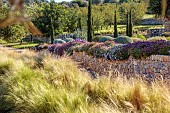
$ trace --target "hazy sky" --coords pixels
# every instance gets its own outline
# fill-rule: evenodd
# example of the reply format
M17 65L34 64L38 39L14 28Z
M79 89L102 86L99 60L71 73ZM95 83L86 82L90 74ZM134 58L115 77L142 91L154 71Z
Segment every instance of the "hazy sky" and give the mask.
M57 2L68 1L73 1L71 0L54 0Z

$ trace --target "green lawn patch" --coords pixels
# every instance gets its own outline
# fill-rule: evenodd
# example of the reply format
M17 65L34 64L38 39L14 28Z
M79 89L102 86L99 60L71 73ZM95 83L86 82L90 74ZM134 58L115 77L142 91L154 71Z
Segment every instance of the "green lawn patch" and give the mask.
M15 48L18 49L24 49L33 47L39 44L40 43L29 43L23 42L21 45L20 42L15 42L17 43L9 43L3 44L4 46L9 47Z
M154 18L156 16L153 14L145 14L143 18L144 19Z
M24 49L33 47L39 44L37 43L27 43L29 44L16 45L12 46L13 48L20 49Z

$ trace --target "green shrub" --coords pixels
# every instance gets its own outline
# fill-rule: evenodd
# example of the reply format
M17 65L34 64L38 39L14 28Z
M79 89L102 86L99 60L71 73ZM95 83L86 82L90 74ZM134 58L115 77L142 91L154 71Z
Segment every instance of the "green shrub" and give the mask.
M166 38L169 42L170 38L170 37L166 37Z
M92 41L97 42L99 41L102 36L99 35L95 36L92 40Z
M167 41L168 40L164 37L160 37L159 36L155 37L152 37L147 39L147 41L154 41L163 40Z
M92 43L87 43L83 45L80 49L80 52L84 52L82 51L87 52L89 48L96 44L95 42L90 42Z
M66 43L64 40L60 39L55 39L53 43L55 44L58 43Z
M0 37L0 44L4 44L7 43L4 39L3 41Z
M165 37L169 37L170 35L170 33L166 32L164 32L161 36Z
M100 35L102 34L100 33L96 32L98 33L94 33L95 36Z
M77 34L73 34L73 38L75 39L79 37L78 36Z
M70 42L74 40L73 38L67 38L63 39L65 42Z
M114 40L116 43L126 44L134 42L133 41L130 37L126 36L120 36L118 37Z
M142 39L138 38L132 38L133 42L135 42L144 41Z
M44 43L44 42L38 39L33 39L33 42L36 43Z
M100 38L99 41L100 42L113 41L115 39L112 37L108 36L104 36Z
M137 34L137 38L139 38L143 40L146 40L146 37L141 34Z
M30 38L22 38L21 40L24 42L30 42L31 41Z

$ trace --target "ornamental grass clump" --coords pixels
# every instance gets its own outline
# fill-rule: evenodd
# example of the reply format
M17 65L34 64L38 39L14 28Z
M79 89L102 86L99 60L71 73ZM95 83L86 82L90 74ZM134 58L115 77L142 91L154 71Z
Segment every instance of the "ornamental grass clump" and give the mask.
M0 65L6 72L0 74L0 112L3 113L69 113L133 113L170 113L170 90L168 85L156 81L150 84L140 79L128 79L120 75L114 76L116 75L109 74L94 80L90 76L84 69L80 69L76 62L67 57L63 57L57 58L48 54L45 55L28 51L22 53L18 53L3 49L0 48ZM37 66L37 58L41 59L42 67ZM32 61L36 68L31 68L33 67L27 63L31 63Z

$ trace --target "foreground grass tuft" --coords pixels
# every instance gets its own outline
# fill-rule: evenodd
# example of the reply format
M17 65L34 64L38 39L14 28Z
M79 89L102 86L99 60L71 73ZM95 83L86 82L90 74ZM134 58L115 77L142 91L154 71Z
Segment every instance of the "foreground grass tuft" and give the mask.
M147 84L144 81L131 79L129 80L120 76L116 78L108 77L104 77L94 80L92 80L88 74L84 71L80 71L77 66L77 64L70 59L66 57L62 58L57 58L41 53L36 53L28 51L21 54L5 50L6 49L0 49L0 113L66 113L128 113L137 112L146 113L170 113L170 95L169 88L162 84L157 83Z

